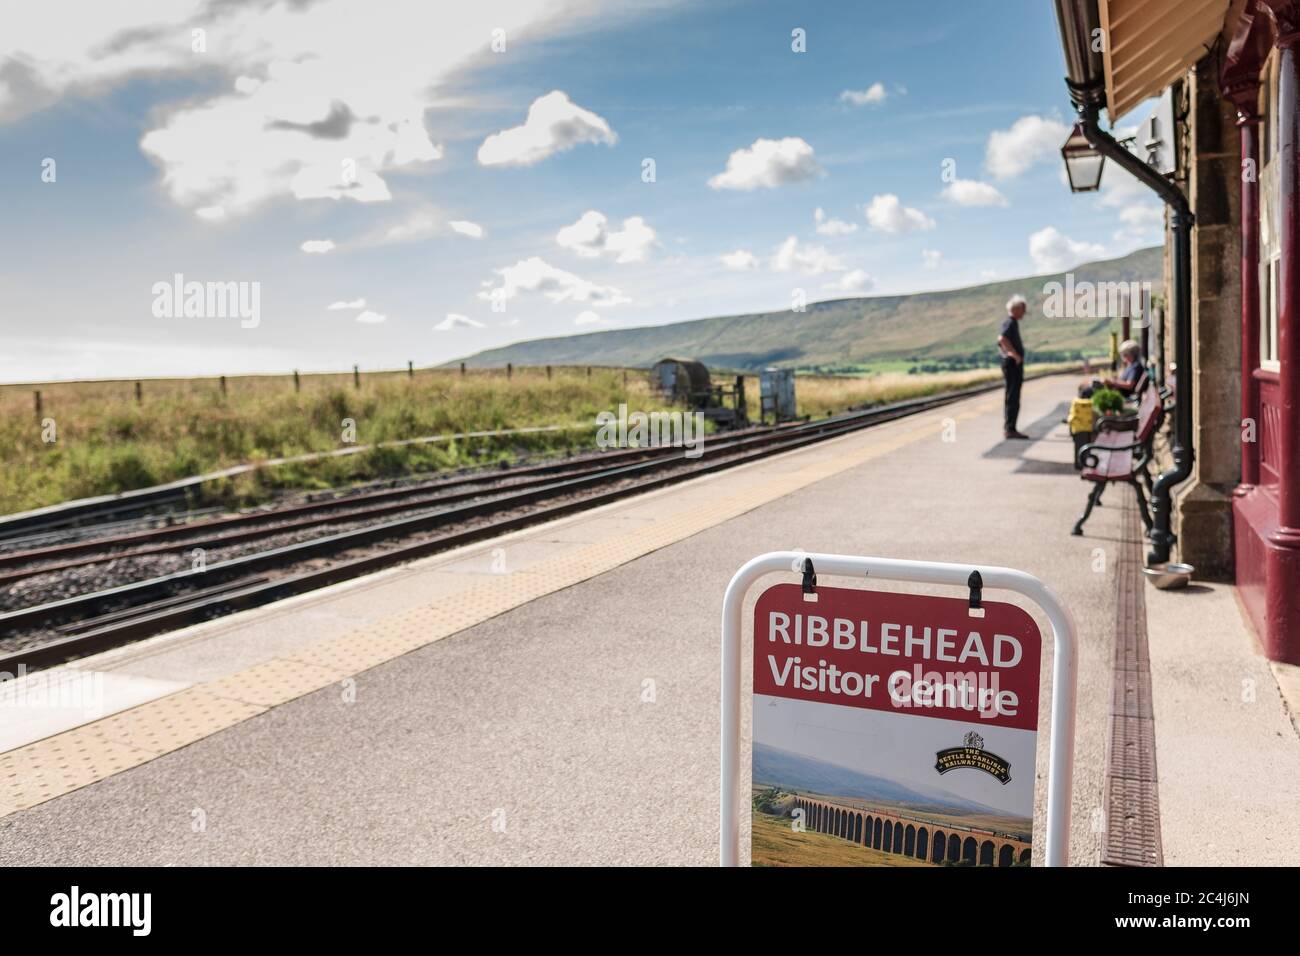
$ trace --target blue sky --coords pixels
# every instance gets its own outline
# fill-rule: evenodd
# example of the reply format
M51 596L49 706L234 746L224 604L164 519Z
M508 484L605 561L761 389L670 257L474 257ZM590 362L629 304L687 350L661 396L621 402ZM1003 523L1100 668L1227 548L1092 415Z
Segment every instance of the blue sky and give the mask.
M0 291L4 304L0 381L395 367L436 363L514 340L788 307L797 289L810 300L945 288L1054 270L1159 242L1159 208L1141 188L1109 171L1101 194L1072 197L1063 183L1059 151L1069 110L1052 6L1035 0L955 0L935 4L724 1L604 4L585 0L496 0L480 3L139 0L127 7L53 0L11 14L0 47ZM255 328L230 315L158 316L155 285L179 274L188 282L258 283L260 313ZM806 52L792 51L794 29L805 30ZM654 160L654 182L643 181L644 160Z

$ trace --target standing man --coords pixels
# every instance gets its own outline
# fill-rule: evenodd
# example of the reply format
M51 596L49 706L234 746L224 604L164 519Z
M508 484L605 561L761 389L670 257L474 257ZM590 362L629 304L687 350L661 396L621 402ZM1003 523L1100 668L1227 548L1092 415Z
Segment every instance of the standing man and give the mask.
M1002 323L998 338L1002 369L1005 381L1004 412L1004 438L1022 440L1029 437L1016 429L1020 406L1020 395L1024 372L1025 353L1018 324L1025 314L1027 302L1020 294L1014 294L1006 304L1007 316Z

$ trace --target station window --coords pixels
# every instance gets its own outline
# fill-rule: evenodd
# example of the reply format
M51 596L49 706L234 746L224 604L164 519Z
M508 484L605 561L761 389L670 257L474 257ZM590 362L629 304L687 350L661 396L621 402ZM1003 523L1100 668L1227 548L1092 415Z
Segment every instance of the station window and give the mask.
M1259 182L1260 202L1259 257L1260 279L1260 368L1275 372L1280 371L1278 348L1278 287L1281 255L1280 230L1281 205L1278 184L1280 165L1279 161L1278 57L1276 49L1262 72L1260 96L1261 133Z

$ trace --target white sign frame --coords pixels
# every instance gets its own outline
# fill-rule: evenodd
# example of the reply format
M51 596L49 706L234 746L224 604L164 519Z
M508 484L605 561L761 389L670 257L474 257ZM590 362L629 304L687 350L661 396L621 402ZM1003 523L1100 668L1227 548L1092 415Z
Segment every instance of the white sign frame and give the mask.
M985 590L1004 590L1018 593L1036 603L1047 615L1054 637L1045 866L1067 866L1074 752L1078 637L1073 615L1057 595L1041 580L1023 571L999 567L789 551L768 552L751 559L736 572L726 589L722 615L721 682L721 775L720 862L723 867L739 865L739 768L743 610L747 592L761 576L778 572L802 572L804 559L812 559L815 574L945 585L966 589L971 571L979 570Z

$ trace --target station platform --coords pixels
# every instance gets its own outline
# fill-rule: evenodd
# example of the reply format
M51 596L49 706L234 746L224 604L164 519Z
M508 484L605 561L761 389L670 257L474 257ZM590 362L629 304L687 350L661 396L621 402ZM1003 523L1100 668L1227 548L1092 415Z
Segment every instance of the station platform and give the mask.
M1026 382L1021 426L1032 442L1001 441L1001 395L992 393L269 606L175 632L15 681L0 687L0 865L715 864L718 846L719 626L724 586L741 563L764 551L798 549L1017 567L1048 582L1072 609L1080 629L1079 692L1071 846L1073 865L1097 864L1111 688L1117 561L1104 559L1122 546L1126 488L1109 493L1081 538L1068 534L1086 495L1070 464L1072 445L1061 423L1075 384L1071 377ZM1215 631L1185 667L1172 641L1152 635L1152 659L1170 652L1173 684L1154 680L1161 765L1188 770L1179 735L1215 733L1198 699L1178 689L1215 664L1212 651L1227 640L1242 673L1258 679L1246 732L1268 737L1247 753L1232 783L1280 791L1244 836L1269 828L1295 861L1294 804L1264 774L1300 771L1300 744L1267 664L1253 657L1245 624L1223 611L1232 590L1207 585L1193 600L1215 610ZM1213 779L1193 791L1161 771L1161 819L1184 839ZM1051 653L1045 647L1035 830L1044 826ZM1187 621L1185 596L1162 594L1148 616ZM1214 825L1225 846L1233 844L1232 820ZM1217 863L1200 852L1183 862Z

